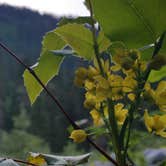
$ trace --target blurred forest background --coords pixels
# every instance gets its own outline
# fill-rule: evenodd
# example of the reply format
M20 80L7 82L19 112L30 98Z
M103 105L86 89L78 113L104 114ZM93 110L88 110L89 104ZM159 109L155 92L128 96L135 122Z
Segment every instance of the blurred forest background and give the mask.
M48 153L53 153L66 155L70 155L78 153L80 154L87 151L91 151L89 146L85 143L81 145L76 145L70 141L68 129L69 125L66 119L47 95L43 92L32 107L31 107L23 82L22 76L24 69L9 55L0 48L0 156L11 156L21 158L25 158L25 155L30 151ZM32 11L24 8L20 9L4 5L0 5L0 41L4 43L20 57L24 62L30 66L35 63L40 54L41 44L42 38L45 33L56 28L57 24L60 19L49 15L41 15L37 12ZM75 69L80 66L85 66L88 64L81 59L69 56L64 61L61 67L59 75L54 78L48 85L49 89L55 94L63 105L65 109L71 116L75 120L88 119L88 111L83 108L84 92L73 85L74 73ZM140 125L135 127L140 131L133 134L131 153L131 155L135 160L139 160L142 166L144 165L143 151L145 148L165 148L165 139L150 136L148 133L140 132L145 127ZM100 141L104 147L104 140L100 140ZM95 158L99 161L99 156Z
M65 118L55 105L45 93L41 95L36 103L31 107L23 82L22 76L24 69L20 65L16 63L14 59L8 55L0 48L0 131L0 150L1 156L6 154L15 156L16 157L23 157L23 156L19 149L23 149L22 152L35 151L49 152L50 151L56 153L62 152L69 139L69 132L66 130L69 125ZM42 36L47 32L56 28L56 25L60 19L49 15L40 15L39 13L26 9L20 9L8 6L2 5L0 7L0 40L6 44L17 54L19 55L21 59L30 66L34 64L39 56L41 47ZM72 116L75 121L87 117L88 112L82 108L83 97L83 93L80 89L76 88L73 84L74 71L78 66L87 64L80 59L71 56L65 60L61 67L60 73L48 86L51 90L58 98L65 108L68 113Z

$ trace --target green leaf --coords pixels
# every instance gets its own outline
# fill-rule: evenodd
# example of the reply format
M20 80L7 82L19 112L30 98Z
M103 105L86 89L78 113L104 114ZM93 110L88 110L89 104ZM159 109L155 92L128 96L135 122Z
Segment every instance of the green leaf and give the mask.
M43 44L41 55L38 62L35 66L32 67L35 72L37 75L45 85L56 75L58 74L60 64L62 63L63 59L64 56L69 54L73 52L72 50L62 50L62 49L66 44L66 43L70 45L77 53L87 59L91 59L94 55L92 36L91 32L88 29L81 25L75 24L68 24L58 28L54 31L47 33L42 42L42 46ZM32 105L43 90L41 86L35 79L28 71L29 70L25 70L23 77L24 77L24 84L27 90L30 101ZM100 33L98 40L99 44L99 48L101 52L105 50L110 45L110 41L105 37L103 33Z
M69 24L62 26L56 29L55 32L62 37L63 40L71 46L74 51L76 51L76 53L82 57L83 57L87 59L91 59L94 55L93 44L92 35L90 31L82 25L76 24Z
M155 82L161 80L162 78L166 78L166 66L164 66L158 71L152 70L149 76L148 81L153 82Z
M74 51L80 56L84 58L89 60L93 58L94 57L93 40L91 31L83 26L84 25L74 24L67 24L65 25L60 27L55 30L56 33L61 36L62 39L71 46ZM104 34L101 33L98 40L99 44L100 52L104 51L110 44L110 42L105 36L104 38Z
M41 55L37 64L33 66L32 67L32 68L35 72L37 75L45 85L58 73L60 65L61 64L63 60L63 56L54 55L54 53L49 50L51 50L62 49L60 48L64 47L65 43L55 32L51 32L47 33L43 40L42 45L43 43L42 51ZM26 88L28 95L30 99L31 104L33 104L34 103L36 99L42 91L43 89L39 83L36 80L29 72L30 71L26 70L25 71L23 75L24 79L24 84Z
M74 166L88 162L88 160L91 155L92 154L88 153L83 155L75 156L60 156L48 154L36 153L32 153L31 151L30 156L31 156L35 158L39 156L43 157L45 161L46 161L48 166L50 165L54 165L57 166L55 165L59 166L57 165L68 166Z
M60 65L63 59L63 56L55 56L53 53L49 52L45 52L40 58L39 62L37 65L37 66L32 67L35 72L42 82L46 85L54 76L58 74L59 68ZM36 80L29 72L28 70L25 70L24 75L24 84L28 93L30 99L32 105L43 89L39 83Z
M152 43L166 30L166 20L165 22L166 14L166 1L160 0L146 0L148 1L140 0L91 0L93 5L95 17L99 22L106 36L110 38L111 41L121 41L125 43L129 48L139 48ZM164 48L166 51L166 44L164 44ZM151 57L151 51L149 55L148 53L148 57Z
M50 50L53 50L62 49L60 48L64 47L65 43L55 32L51 31L52 32L48 32L44 37L42 43L42 52Z

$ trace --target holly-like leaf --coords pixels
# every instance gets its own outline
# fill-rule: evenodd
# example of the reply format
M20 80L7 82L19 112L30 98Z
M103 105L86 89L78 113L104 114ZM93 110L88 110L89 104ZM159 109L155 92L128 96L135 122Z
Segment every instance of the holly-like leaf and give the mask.
M54 53L50 51L52 50L61 49L63 46L64 48L65 42L54 32L51 32L47 33L43 40L42 45L43 43L42 51L41 55L37 64L31 67L35 72L37 75L45 85L57 74L58 74L59 68L63 60L63 56L54 55ZM30 71L26 70L25 71L23 75L24 79L24 84L26 88L28 95L30 99L31 104L33 104L43 89L39 83L36 80L29 72Z
M166 20L165 22L166 14L166 1L162 0L106 0L91 0L94 10L95 17L99 23L106 36L110 38L111 41L121 41L126 44L128 48L140 48L146 45L153 43L166 29ZM164 43L163 50L166 50L166 43ZM149 52L148 57L150 58L152 52Z

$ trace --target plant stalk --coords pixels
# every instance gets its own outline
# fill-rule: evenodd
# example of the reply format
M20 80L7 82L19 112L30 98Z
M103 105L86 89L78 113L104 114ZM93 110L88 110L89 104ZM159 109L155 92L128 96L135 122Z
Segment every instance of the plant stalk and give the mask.
M120 166L124 166L123 162L123 158L121 154L121 151L118 140L119 140L118 137L117 124L115 119L115 115L113 110L111 110L111 119L109 114L109 117L111 125L110 128L106 122L106 124L108 129L112 134L112 139L113 145L117 160L117 164ZM88 0L89 7L90 11L91 23L92 28L92 32L94 47L95 56L97 60L99 67L101 73L103 77L107 77L106 76L103 69L100 58L99 46L98 45L96 33L94 17L92 4L91 1L92 0ZM110 104L109 100L108 102L108 106Z
M127 135L127 139L125 147L125 152L124 154L126 158L127 154L127 151L129 146L129 142L131 133L131 129L132 125L134 112L138 107L140 103L139 100L140 102L140 96L143 89L145 85L145 84L147 81L150 74L151 70L150 66L148 64L147 70L143 79L144 82L140 84L139 88L138 86L139 91L136 97L136 102L132 105L130 110L128 111L131 112L131 116L129 118L129 124L128 124L129 126ZM164 31L161 36L155 43L155 46L152 56L151 60L152 59L157 55L161 48L166 34L166 31ZM142 82L142 80L139 81Z

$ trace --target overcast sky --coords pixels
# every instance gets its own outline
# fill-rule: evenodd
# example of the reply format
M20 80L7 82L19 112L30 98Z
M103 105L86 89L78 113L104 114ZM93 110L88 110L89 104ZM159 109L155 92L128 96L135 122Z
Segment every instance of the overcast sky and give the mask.
M89 15L88 11L87 10L83 4L83 1L85 0L0 0L0 3L4 3L16 6L23 7L27 7L36 10L40 11L42 14L43 12L50 13L56 15L77 15L82 16Z

